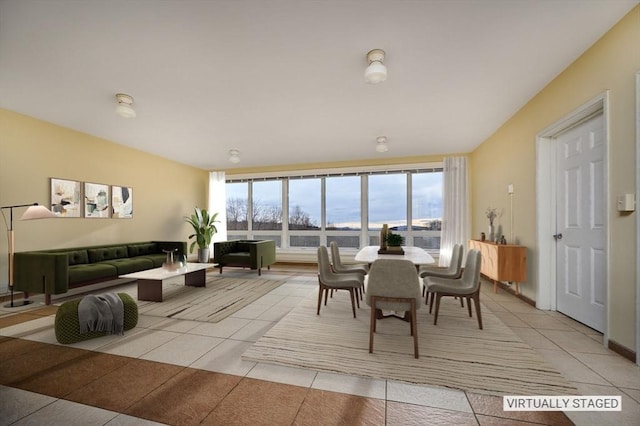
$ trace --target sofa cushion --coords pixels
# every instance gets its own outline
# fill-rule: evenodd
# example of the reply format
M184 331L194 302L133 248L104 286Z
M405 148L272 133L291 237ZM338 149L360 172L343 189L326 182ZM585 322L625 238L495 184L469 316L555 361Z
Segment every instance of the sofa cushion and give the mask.
M68 264L70 265L85 264L89 263L89 260L87 250L73 250L75 251L70 251L67 253L68 259Z
M82 264L69 266L68 273L68 281L69 285L94 280L117 277L118 273L115 266L104 263L91 263L89 264Z
M146 259L152 262L154 268L161 267L166 260L166 254L162 253L163 254L148 254L143 256L139 256L139 258L144 259Z
M144 270L153 268L154 264L152 260L141 257L134 258L130 258L114 259L105 261L100 263L105 263L116 267L118 275L127 274Z
M94 263L114 259L124 258L128 257L128 252L126 246L122 245L123 246L114 246L101 248L87 249L90 263Z
M223 256L222 257L222 263L230 265L245 265L250 266L250 254L247 252L235 252L233 253L229 253Z
M146 243L144 244L139 244L127 245L128 255L130 257L143 256L143 255L159 253L158 249L157 244L153 243Z

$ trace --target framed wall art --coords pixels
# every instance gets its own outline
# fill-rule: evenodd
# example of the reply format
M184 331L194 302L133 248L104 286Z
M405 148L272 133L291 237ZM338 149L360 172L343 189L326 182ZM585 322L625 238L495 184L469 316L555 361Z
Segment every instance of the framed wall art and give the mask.
M85 181L84 188L84 218L108 218L110 215L111 208L109 192L109 186L104 184L89 183Z
M112 218L132 218L133 212L133 191L131 187L117 186L111 186L111 196Z
M81 182L72 180L61 179L55 178L51 178L51 194L50 209L57 217L81 217L82 196L81 195Z

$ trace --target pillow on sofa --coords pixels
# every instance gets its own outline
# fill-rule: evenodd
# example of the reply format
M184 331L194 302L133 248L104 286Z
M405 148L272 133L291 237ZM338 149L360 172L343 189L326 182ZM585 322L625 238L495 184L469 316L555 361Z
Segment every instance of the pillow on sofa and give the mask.
M146 243L142 244L136 244L127 246L129 257L133 257L145 255L150 254L155 254L159 252L155 243Z
M87 250L89 259L91 263L94 263L102 261L121 258L128 257L128 252L126 246L111 246L113 247L108 247L92 249Z
M73 250L75 251L71 251L67 252L68 260L68 265L70 266L80 264L85 264L89 263L89 261L88 254L86 250Z

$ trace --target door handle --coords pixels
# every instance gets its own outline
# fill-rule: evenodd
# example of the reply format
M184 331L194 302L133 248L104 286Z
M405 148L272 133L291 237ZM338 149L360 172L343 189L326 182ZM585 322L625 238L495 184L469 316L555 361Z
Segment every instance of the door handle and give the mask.
M562 233L557 233L559 234L554 234L553 237L556 241L558 241L562 239L563 237Z

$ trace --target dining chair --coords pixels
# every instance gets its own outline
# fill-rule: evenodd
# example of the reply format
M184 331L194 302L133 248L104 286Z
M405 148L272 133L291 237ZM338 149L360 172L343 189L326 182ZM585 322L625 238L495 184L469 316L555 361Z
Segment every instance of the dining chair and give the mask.
M414 357L419 358L417 324L417 311L420 307L421 298L420 281L415 265L410 260L394 259L377 259L371 266L367 279L366 303L371 307L369 353L373 353L373 342L377 319L388 318L383 316L382 310L404 312L404 316L399 318L410 323L410 329L414 342Z
M425 300L425 304L429 304L430 293L428 290L426 282L424 278L429 277L435 277L455 279L459 278L462 274L463 245L459 244L455 244L452 250L452 256L448 267L422 267L420 271L420 277L423 278L423 296L426 294ZM431 308L433 303L431 303L429 313L433 310ZM461 297L461 306L463 306L463 300Z
M319 289L317 309L317 315L319 315L323 293L324 295L324 304L327 305L327 297L329 290L346 290L350 293L352 309L354 318L356 318L356 302L359 309L359 300L355 292L364 285L364 275L358 273L346 274L338 274L332 271L326 246L321 246L317 248L318 271Z
M472 317L471 302L471 298L474 301L479 328L482 329L482 321L479 297L480 297L480 277L481 255L478 250L471 250L467 253L467 257L464 270L461 278L455 279L432 277L425 277L428 291L432 292L432 300L435 296L435 305L434 325L437 325L437 321L439 312L440 300L443 296L462 297L467 299L469 317Z
M368 267L363 264L343 264L341 260L338 243L332 240L330 243L332 266L335 273L340 274L349 274L356 273L364 275L368 274ZM364 285L358 289L360 300L364 299L363 298Z

